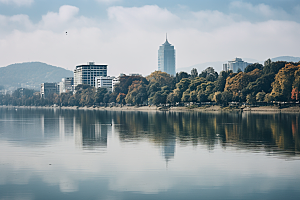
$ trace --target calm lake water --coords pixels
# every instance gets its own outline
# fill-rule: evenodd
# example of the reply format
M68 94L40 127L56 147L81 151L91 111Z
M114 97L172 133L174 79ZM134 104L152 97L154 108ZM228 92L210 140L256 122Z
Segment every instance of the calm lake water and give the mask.
M169 199L271 199L299 199L300 192L300 114L207 113L135 112L123 112L29 109L0 108L0 200L19 199L25 200L38 199L92 199L114 200Z

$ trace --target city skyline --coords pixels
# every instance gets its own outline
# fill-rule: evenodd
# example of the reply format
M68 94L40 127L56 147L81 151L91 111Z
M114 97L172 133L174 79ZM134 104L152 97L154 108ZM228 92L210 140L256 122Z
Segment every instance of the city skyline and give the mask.
M176 63L176 68L182 68L205 62L224 61L237 57L244 58L251 58L263 61L269 58L280 56L294 56L298 57L300 53L297 45L300 41L299 35L300 31L300 2L295 0L285 1L280 0L275 2L270 0L244 1L217 0L208 2L188 1L153 1L97 0L79 0L69 1L65 0L48 2L37 0L0 0L0 53L2 57L0 63L1 67L16 63L39 61L71 70L77 65L89 61L109 65L109 74L117 76L120 72L126 74L139 72L146 76L157 69L157 47L161 42L161 36L168 32L172 43L176 45L177 52ZM217 71L222 71L222 65L215 67Z

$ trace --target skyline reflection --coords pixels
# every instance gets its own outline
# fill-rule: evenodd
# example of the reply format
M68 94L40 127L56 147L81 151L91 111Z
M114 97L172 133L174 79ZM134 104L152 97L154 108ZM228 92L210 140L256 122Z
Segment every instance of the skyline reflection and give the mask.
M23 196L29 199L86 199L88 194L89 199L161 199L165 198L180 199L193 199L200 197L207 199L258 199L262 194L271 199L284 196L291 200L300 195L300 191L298 187L300 178L298 167L300 163L299 154L299 115L271 114L266 115L241 113L199 113L137 112L119 112L47 109L12 109L0 108L0 149L1 153L0 162L0 199L14 199Z
M154 144L162 147L162 152L164 159L169 161L174 158L176 145L191 145L195 146L200 145L206 146L209 151L213 151L216 145L220 144L224 148L234 146L240 149L254 150L252 151L263 150L270 154L280 154L288 156L295 156L299 155L300 147L299 114L273 114L227 113L200 113L192 112L188 113L184 112L180 113L152 112L119 112L97 111L37 109L20 109L16 110L7 108L1 108L0 121L2 137L14 140L28 145L41 143L59 139L74 138L76 146L87 150L106 149L108 144L108 134L111 134L113 130L121 142L127 142L140 141L146 139ZM14 137L19 134L21 129L22 134L18 138Z

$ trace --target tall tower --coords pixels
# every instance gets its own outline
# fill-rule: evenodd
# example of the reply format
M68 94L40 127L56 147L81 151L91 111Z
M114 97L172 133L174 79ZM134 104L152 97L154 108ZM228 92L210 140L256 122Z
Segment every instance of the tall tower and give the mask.
M171 76L175 76L176 75L175 68L175 51L174 46L171 45L168 41L166 35L166 40L164 44L163 45L159 47L158 54L158 70L165 72L171 75Z

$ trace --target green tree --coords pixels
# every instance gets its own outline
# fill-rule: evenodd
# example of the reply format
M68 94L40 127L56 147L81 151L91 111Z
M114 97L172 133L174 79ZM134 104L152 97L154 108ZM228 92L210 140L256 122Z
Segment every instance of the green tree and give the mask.
M203 83L206 83L207 82L205 78L195 77L197 78L192 79L188 87L189 90L192 91L197 90L197 87Z
M222 93L220 92L215 92L212 100L219 104L222 103Z
M232 93L228 91L225 91L221 93L223 95L221 97L222 103L226 105L230 102L231 102L233 98L233 94Z
M197 100L200 102L206 102L207 100L207 95L201 91L199 91L197 95Z
M180 100L182 97L183 92L184 92L188 89L191 82L191 80L187 78L182 78L180 82L176 84L176 89L174 91L176 95L177 95Z
M190 96L188 100L190 102L197 102L197 92L195 91L191 91L189 95Z
M176 83L180 82L181 80L185 78L189 78L189 74L185 72L179 72L181 73L176 73L176 75L175 79Z
M97 90L95 94L95 103L99 104L100 103L104 103L104 98L105 94L109 91L105 88L100 88L102 87L98 88L97 89Z
M215 90L218 91L223 92L225 87L227 77L228 77L231 72L232 74L232 71L226 71L228 72L222 71L221 72L218 78L214 83L215 87Z
M193 68L191 71L191 78L193 79L197 77L198 77L198 72L196 68Z
M263 65L262 65L258 63L253 63L255 64L251 64L246 67L244 71L245 73L250 72L256 69L262 70L263 69Z
M181 100L183 102L188 102L190 97L190 93L187 91L183 93Z
M170 103L174 105L175 103L180 101L179 97L178 97L174 91L173 92L168 94L166 101L168 103Z
M267 66L271 64L272 62L270 58L264 62L264 66Z
M268 74L270 73L277 74L281 68L286 67L284 66L288 63L284 61L278 61L276 62L272 62L269 64L264 66L263 71L264 74Z
M164 104L166 103L167 95L168 94L161 92L163 91L159 91L158 93L157 91L153 97L152 102L154 105Z
M252 94L248 94L246 97L246 100L248 104L254 104L255 103L255 99L253 95Z

